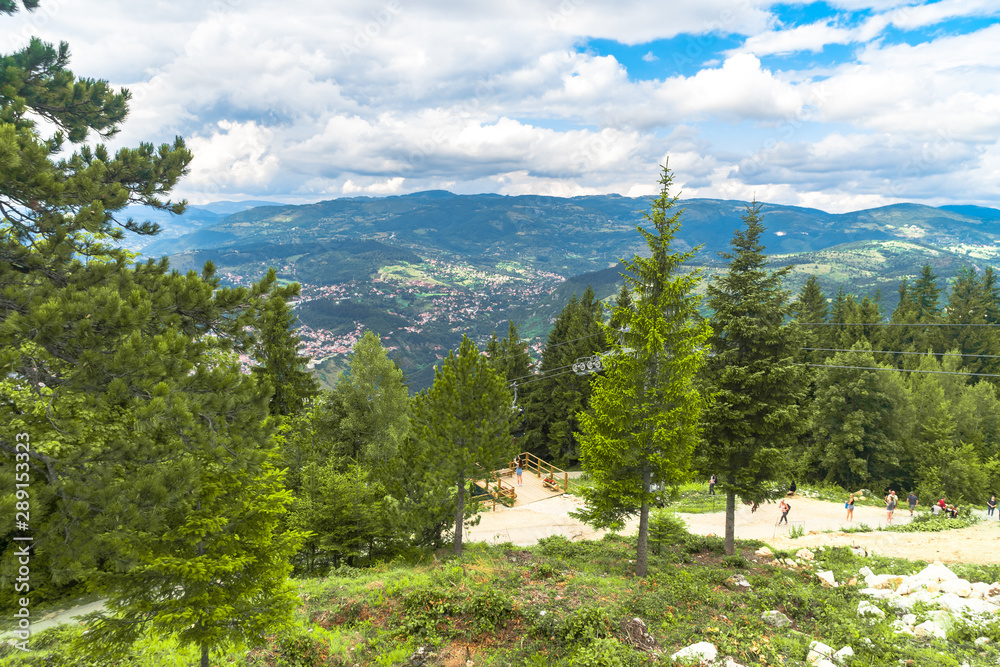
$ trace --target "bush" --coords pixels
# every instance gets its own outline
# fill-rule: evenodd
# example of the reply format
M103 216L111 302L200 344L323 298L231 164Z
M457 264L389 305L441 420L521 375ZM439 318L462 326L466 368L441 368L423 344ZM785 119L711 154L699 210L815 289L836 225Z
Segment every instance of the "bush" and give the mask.
M501 625L513 614L513 601L504 593L494 588L489 588L485 591L474 595L465 606L465 611L471 614L476 628L481 632L488 632L494 630Z
M564 618L557 629L557 636L564 642L568 644L583 642L589 642L595 639L611 637L613 633L613 624L607 611L600 607L581 607Z

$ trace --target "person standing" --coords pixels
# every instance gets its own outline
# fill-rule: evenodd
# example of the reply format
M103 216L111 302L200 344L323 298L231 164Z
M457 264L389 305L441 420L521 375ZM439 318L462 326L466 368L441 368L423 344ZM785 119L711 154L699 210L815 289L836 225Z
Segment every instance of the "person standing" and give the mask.
M851 493L849 498L845 504L847 512L846 521L853 521L853 515L855 504L855 497L853 493Z
M885 499L887 512L887 523L890 524L892 523L893 514L896 507L896 496L894 491L890 490L888 494Z
M987 504L987 516L991 517L993 516L997 506L997 501L995 495L992 495L990 499Z
M517 459L516 474L517 482L517 486L523 486L523 481L522 477L523 473L522 464L520 458Z
M787 526L787 516L790 510L790 506L783 498L779 503L779 509L781 512L781 516L778 522L779 526L783 521Z
M709 495L715 495L715 487L717 483L717 478L715 474L712 474L709 481Z
M915 508L918 504L918 498L915 492L911 491L908 496L908 504L910 512L910 516L913 517Z

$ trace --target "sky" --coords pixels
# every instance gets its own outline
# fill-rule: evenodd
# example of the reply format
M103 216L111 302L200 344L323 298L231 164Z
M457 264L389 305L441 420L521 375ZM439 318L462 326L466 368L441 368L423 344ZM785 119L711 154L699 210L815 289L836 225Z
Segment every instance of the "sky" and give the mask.
M371 2L243 0L43 1L39 11L0 18L0 52L11 52L34 35L51 42L69 42L74 73L127 87L133 95L130 115L112 146L185 139L196 157L174 194L195 203L246 199L304 203L349 196L384 196L441 188L458 193L535 194L565 196L611 193L641 197L657 190L659 166L668 160L683 197L750 199L842 212L906 201L931 205L966 204L1000 207L1000 3L994 0L771 2L764 0L604 1L590 0L375 0Z

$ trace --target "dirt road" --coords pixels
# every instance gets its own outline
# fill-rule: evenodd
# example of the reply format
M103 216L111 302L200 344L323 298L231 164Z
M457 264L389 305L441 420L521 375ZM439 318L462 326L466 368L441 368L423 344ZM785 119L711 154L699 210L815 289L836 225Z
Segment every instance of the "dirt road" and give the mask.
M748 506L737 506L736 537L755 538L782 549L834 545L853 545L881 555L932 561L990 564L1000 562L1000 525L995 519L970 528L932 533L902 533L876 532L847 534L839 531L844 526L866 524L874 529L886 525L886 512L880 508L856 507L853 523L847 522L842 504L796 496L789 499L792 508L788 516L792 527L800 525L806 534L796 539L788 538L789 529L775 525L780 515L775 504L764 505L752 514ZM604 534L567 515L572 510L580 507L580 500L572 496L560 496L515 509L504 509L483 514L480 524L468 531L466 538L474 541L507 542L527 546L546 536L560 534L573 540L597 538ZM724 511L701 514L680 514L692 533L724 535L725 526ZM909 511L896 510L893 522L903 524L909 521ZM635 533L637 521L633 521L626 527L625 534Z

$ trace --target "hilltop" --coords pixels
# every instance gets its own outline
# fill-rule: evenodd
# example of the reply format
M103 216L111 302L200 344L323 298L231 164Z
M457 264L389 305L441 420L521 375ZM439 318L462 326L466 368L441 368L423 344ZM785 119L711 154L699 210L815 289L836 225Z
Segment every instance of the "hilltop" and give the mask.
M619 262L644 248L636 231L648 199L606 195L563 198L539 196L461 195L436 191L394 197L354 197L301 205L269 204L244 208L233 202L200 207L180 218L179 226L164 221L165 233L140 250L148 256L169 255L175 268L198 270L210 259L227 281L240 285L261 277L270 265L277 268L280 280L301 282L305 298L296 306L308 352L317 359L317 373L329 385L344 365L344 355L365 327L379 332L416 389L429 384L434 364L467 333L481 343L495 330L504 330L508 319L515 321L537 350L554 317L574 293L581 294L590 284L602 300L615 293L621 283ZM945 281L964 266L989 267L1000 257L1000 211L978 207L931 207L907 203L841 214L800 207L763 204L767 248L775 266L794 266L785 286L794 293L814 273L829 297L842 287L849 293L880 295L887 310L894 306L899 280L915 276L926 263ZM717 252L725 251L747 203L733 200L695 199L679 201L684 221L676 242L680 249L699 249L689 265L710 277L722 268Z

